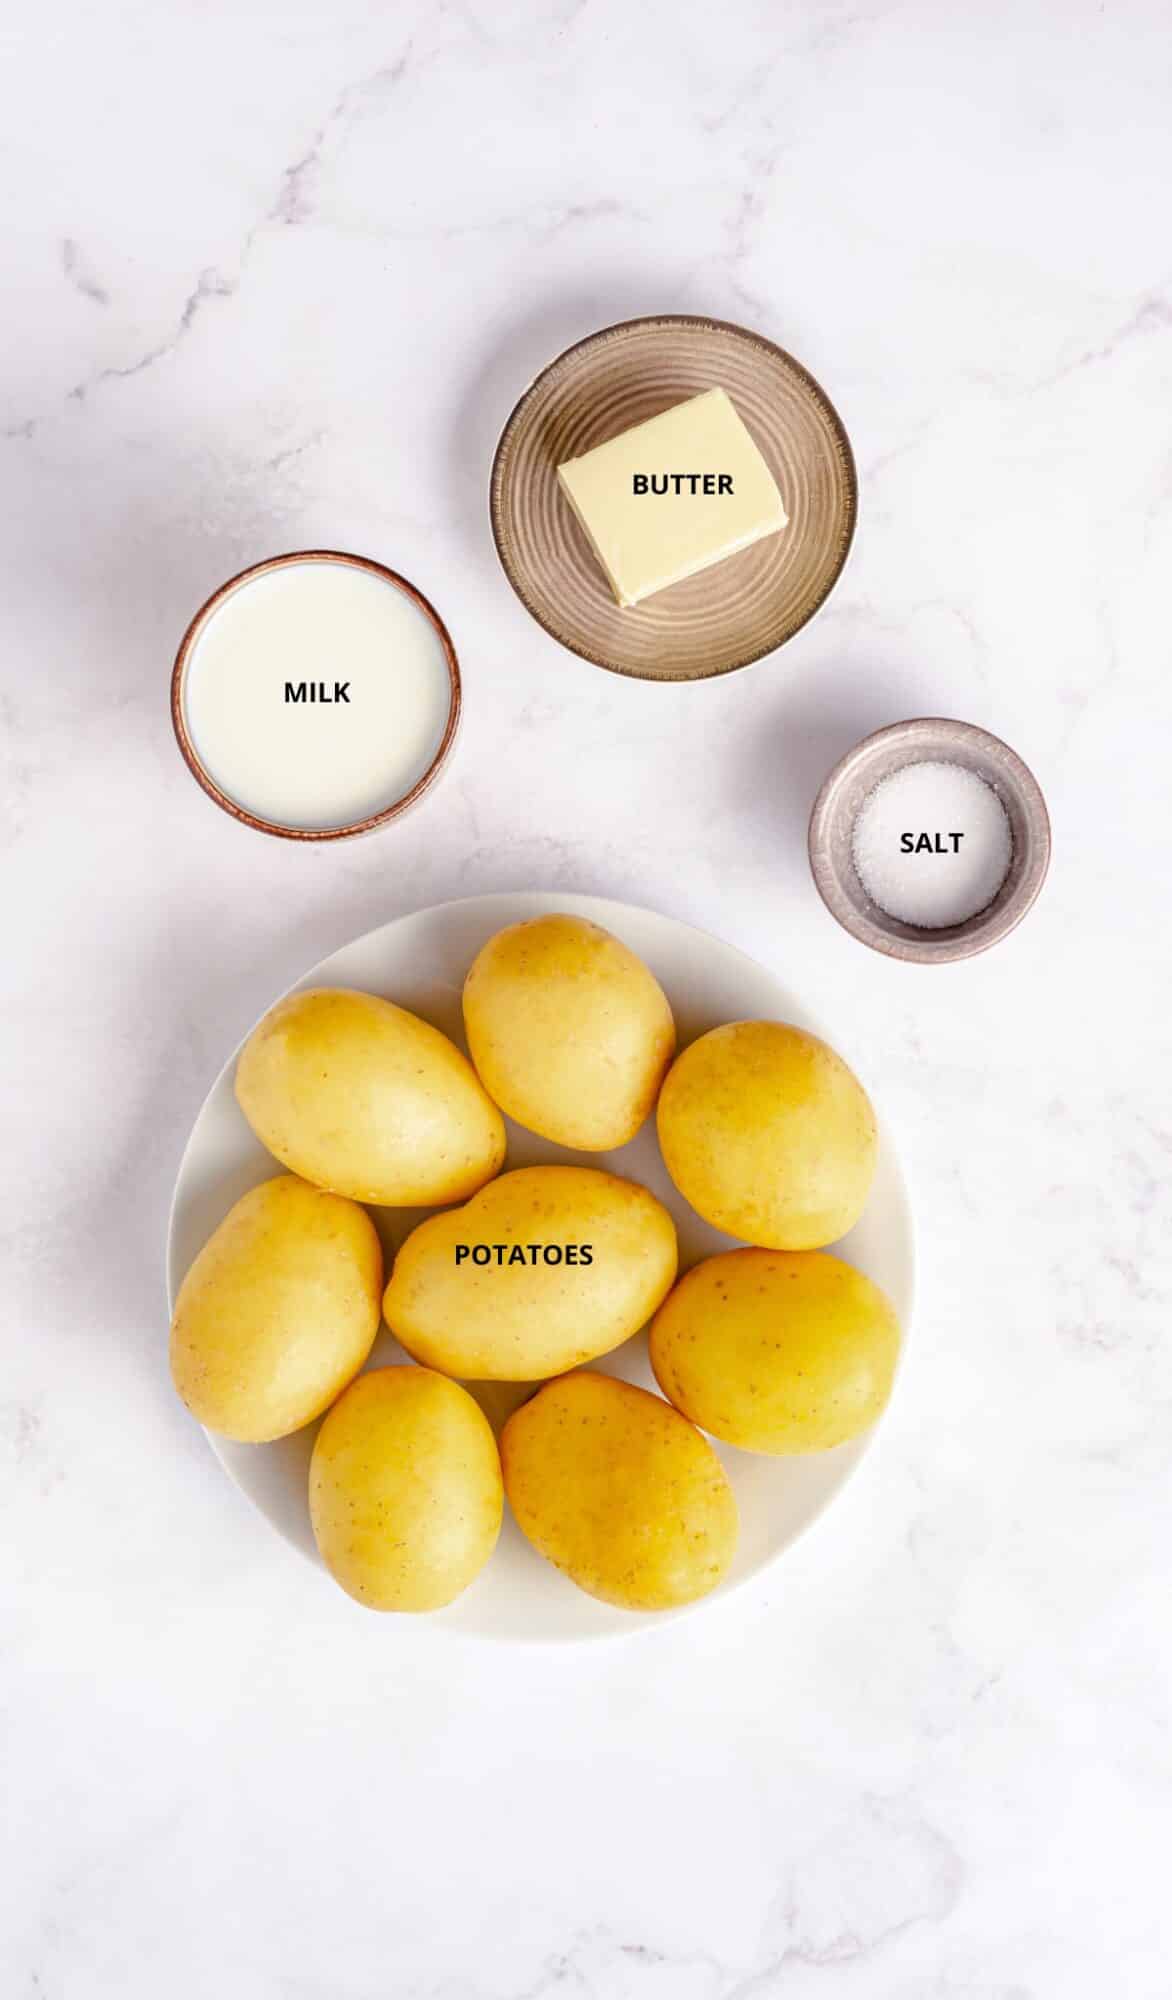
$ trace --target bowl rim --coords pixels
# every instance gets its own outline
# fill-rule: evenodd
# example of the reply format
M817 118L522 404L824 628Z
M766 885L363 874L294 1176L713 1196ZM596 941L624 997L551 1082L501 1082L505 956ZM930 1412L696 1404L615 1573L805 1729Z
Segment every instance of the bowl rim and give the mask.
M647 313L601 326L568 345L535 373L518 395L500 431L492 457L488 487L489 524L499 565L519 602L537 625L559 646L592 665L625 678L669 685L683 685L728 676L780 651L821 611L840 581L853 547L859 519L860 485L857 464L847 429L835 404L815 376L783 346L753 328L709 314ZM522 583L518 567L507 558L502 543L500 496L504 485L504 460L511 434L527 402L550 375L577 353L612 335L647 327L701 327L738 336L778 357L804 384L827 417L840 453L846 482L845 529L834 570L821 593L786 637L723 666L672 675L653 674L603 659L555 631L545 615L536 608Z
M655 1642L655 1635L689 1617L727 1615L731 1604L743 1602L752 1588L765 1588L793 1548L805 1541L829 1512L865 1495L864 1477L893 1442L891 1412L905 1389L914 1341L920 1338L921 1256L914 1165L898 1138L899 1124L880 1103L878 1115L884 1178L895 1198L903 1228L906 1257L901 1273L884 1277L901 1316L901 1340L890 1398L873 1425L838 1450L853 1454L845 1477L822 1496L788 1543L773 1549L743 1575L724 1580L713 1594L662 1612L624 1612L608 1630L512 1633L461 1626L459 1603L411 1622L420 1626L455 1628L455 1636L478 1644L523 1645L532 1648ZM266 1013L280 998L337 976L327 969L348 954L378 941L381 964L387 964L386 943L417 923L429 930L462 915L482 914L494 927L563 909L624 932L630 923L659 932L663 948L701 954L706 970L720 957L736 961L750 979L765 979L775 991L768 1007L779 1006L808 1033L832 1037L837 1047L845 1024L791 985L787 975L722 934L649 905L606 896L544 888L488 892L406 909L344 942L308 967L265 1007ZM201 1095L176 1166L166 1226L163 1281L169 1316L188 1263L181 1267L176 1242L184 1205L191 1197L184 1183L205 1143L200 1128L231 1073L240 1050L253 1030L247 1025ZM242 1477L231 1452L255 1448L231 1446L205 1429L206 1442L231 1483L299 1558L315 1562L313 1552L276 1519ZM862 1270L871 1258L839 1243L827 1249ZM644 1329L613 1354L644 1342ZM845 1052L852 1064L858 1054L852 1035ZM586 1365L606 1367L611 1355ZM731 1241L721 1250L752 1247ZM719 1453L732 1449L710 1440ZM654 1131L653 1113L643 1130Z
M858 941L887 956L909 963L930 964L952 963L979 955L1015 930L1038 898L1049 868L1052 840L1050 817L1042 789L1026 762L1001 738L975 724L944 716L923 716L886 725L860 740L828 771L815 798L809 821L807 843L811 874L822 901L841 927ZM946 762L949 747L963 746L982 758L992 775L1007 774L1021 795L1030 828L1030 840L1021 877L1003 902L994 901L960 924L930 929L913 926L887 916L885 922L860 911L843 891L831 859L831 841L845 783L883 745L906 747L909 753L895 768L937 757Z
M407 577L372 558L336 549L315 548L284 552L251 564L226 580L205 600L191 619L178 646L171 677L170 702L172 726L180 752L192 776L213 802L237 821L261 833L298 842L331 841L363 835L399 818L431 787L448 757L458 729L462 707L462 685L458 659L449 631L431 601ZM251 812L220 788L202 760L187 727L183 699L188 667L196 644L212 614L241 586L273 570L309 562L336 563L360 569L390 584L406 595L429 620L441 643L449 678L449 708L444 730L431 763L409 791L375 813L338 827L307 828L285 825Z

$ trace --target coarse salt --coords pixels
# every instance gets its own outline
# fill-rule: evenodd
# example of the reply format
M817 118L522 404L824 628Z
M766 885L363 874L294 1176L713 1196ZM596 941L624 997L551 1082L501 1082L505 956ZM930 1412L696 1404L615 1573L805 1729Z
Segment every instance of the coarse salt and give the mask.
M961 924L988 907L1006 878L1012 854L1012 835L1008 816L995 790L976 771L952 762L928 760L906 765L883 779L862 802L852 834L852 857L859 880L870 900L889 916L918 928L939 929Z

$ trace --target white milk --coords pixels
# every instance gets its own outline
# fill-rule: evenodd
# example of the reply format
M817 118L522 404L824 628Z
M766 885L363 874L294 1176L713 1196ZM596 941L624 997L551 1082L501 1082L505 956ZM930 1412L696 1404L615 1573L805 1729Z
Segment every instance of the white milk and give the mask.
M237 587L210 616L189 656L184 685L185 722L197 754L220 789L253 815L290 828L322 830L356 824L386 808L410 791L434 760L448 721L452 687L444 648L432 623L407 594L373 573L349 563L307 560L273 569Z

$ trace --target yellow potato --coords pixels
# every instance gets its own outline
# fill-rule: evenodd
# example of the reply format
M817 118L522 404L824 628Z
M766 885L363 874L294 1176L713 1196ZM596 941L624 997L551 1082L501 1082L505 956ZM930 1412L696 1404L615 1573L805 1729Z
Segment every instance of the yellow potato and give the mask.
M731 1564L739 1523L734 1495L714 1450L692 1425L658 1397L622 1381L584 1370L548 1384L508 1419L500 1441L506 1492L521 1529L533 1545L586 1592L609 1603L635 1610L667 1609L694 1601L714 1588Z
M416 1016L377 996L344 989L317 989L288 995L263 1018L241 1052L236 1072L236 1097L254 1132L282 1164L319 1186L367 1202L395 1206L436 1205L465 1199L500 1170L505 1154L504 1124L465 1057L446 1036Z
M516 1122L548 1139L576 1150L601 1151L622 1145L634 1136L652 1109L677 1038L667 997L643 962L605 929L571 915L549 915L511 926L490 939L473 962L464 986L464 1020L471 1057L489 1094Z
M850 1440L876 1421L889 1399L901 1338L895 1313L885 1294L863 1274L829 1253L747 1249L710 1257L685 1275L658 1313L650 1330L650 1358L658 1383L671 1402L693 1422L723 1441L760 1453L787 1454L821 1451Z
M870 1102L851 1070L826 1043L796 1028L773 1020L733 1023L710 1031L684 1050L671 1068L659 1098L657 1121L663 1160L679 1192L709 1223L753 1245L790 1250L818 1248L838 1240L860 1217L871 1186L877 1151L876 1125Z
M298 1430L325 1410L365 1363L378 1329L383 1269L381 1247L372 1221L356 1203L313 1187L290 1175L263 1182L238 1201L199 1253L180 1286L171 1331L170 1359L175 1388L189 1409L207 1428L240 1442L267 1442Z
M396 1257L383 1304L387 1323L413 1358L464 1379L536 1380L613 1350L643 1326L671 1288L677 1269L677 1241L671 1216L646 1188L585 1166L538 1166L505 1173L459 1209L427 1219L408 1236Z
M318 1548L333 1577L355 1600L379 1611L421 1612L447 1605L469 1585L485 1565L498 1539L503 1507L502 1479L497 1445L486 1417L464 1388L429 1370L403 1365L374 1370L358 1378L329 1412L315 1440L309 1479L310 1513Z

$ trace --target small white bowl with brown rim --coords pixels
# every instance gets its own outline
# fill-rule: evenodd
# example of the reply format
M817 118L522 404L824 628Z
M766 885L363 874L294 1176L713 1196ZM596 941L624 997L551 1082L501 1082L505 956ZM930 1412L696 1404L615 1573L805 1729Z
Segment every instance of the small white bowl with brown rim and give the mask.
M225 812L245 826L284 839L303 842L331 841L363 835L398 819L414 805L436 780L452 749L461 713L461 678L456 652L448 630L431 602L405 577L371 558L325 548L284 553L250 566L221 585L198 610L180 641L171 679L171 716L177 743L190 772L206 794ZM336 824L298 824L260 814L224 789L201 754L190 724L187 699L189 674L196 650L211 620L237 592L259 579L284 569L307 565L346 566L394 589L418 611L432 628L447 673L447 706L434 751L426 765L405 790L371 810ZM443 715L442 697L437 709L437 719Z

